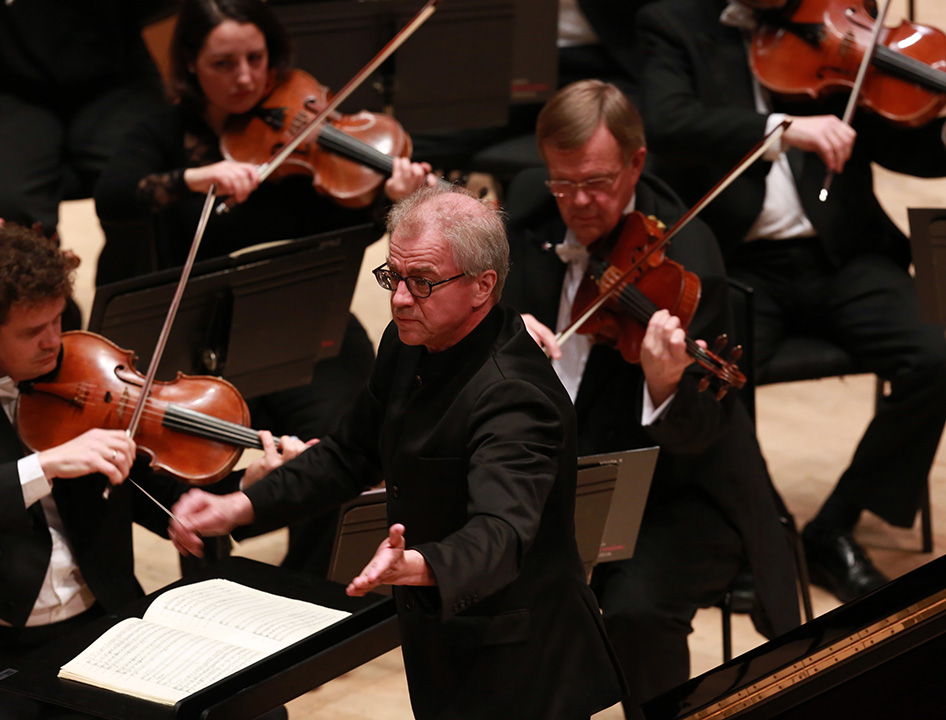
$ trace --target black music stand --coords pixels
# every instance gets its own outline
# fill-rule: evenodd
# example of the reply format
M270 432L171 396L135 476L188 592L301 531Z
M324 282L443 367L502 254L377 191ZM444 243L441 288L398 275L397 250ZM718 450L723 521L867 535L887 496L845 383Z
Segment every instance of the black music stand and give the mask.
M158 380L173 380L177 372L220 375L234 384L248 398L309 383L315 361L338 353L349 315L349 308L365 248L380 237L376 226L367 224L300 239L269 244L195 264L158 370ZM145 373L181 274L178 268L108 284L97 289L88 328L139 354L138 370Z
M659 448L637 450L579 458L575 512L576 538L580 555L588 577L596 563L630 557L633 551ZM378 546L388 535L385 488L378 488L367 491L341 506L328 573L329 580L345 584L359 574L373 556ZM384 586L375 591L390 594L390 587Z
M909 208L908 212L911 245L915 274L915 283L921 320L946 325L946 208L930 209Z
M409 133L506 126L510 104L545 102L557 88L557 3L531 0L452 0L440 4L434 14L341 106L344 112L367 110L393 113ZM370 60L423 5L423 0L322 1L270 0L273 10L293 40L297 67L311 73L322 83L337 91Z
M178 702L175 706L167 706L56 677L60 667L85 649L106 630L127 617L141 617L149 604L163 589L136 602L117 615L105 617L54 643L24 657L15 668L0 671L0 706L4 690L111 720L250 720L400 645L393 600L372 593L360 599L346 596L342 585L244 558L229 558L207 569L202 575L174 583L171 587L216 577L224 578L265 591L351 612L350 616Z
M584 527L594 528L595 532L588 539L587 557L592 557L593 548L598 547L597 554L589 570L596 564L631 558L633 554L660 449L656 446L632 450L592 455L579 458L579 478L596 466L614 466L617 470L605 515L605 522L597 533L597 522L581 523L578 517L583 502L576 503L576 534ZM588 493L590 488L583 488L580 480L578 494ZM579 533L579 548L583 540ZM597 539L597 545L590 544Z

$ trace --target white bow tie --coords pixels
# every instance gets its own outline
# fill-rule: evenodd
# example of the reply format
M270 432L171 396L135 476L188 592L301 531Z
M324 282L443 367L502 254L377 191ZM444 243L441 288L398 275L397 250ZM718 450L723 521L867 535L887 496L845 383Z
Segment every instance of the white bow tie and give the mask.
M743 4L737 0L730 0L729 5L725 8L720 17L721 24L731 27L749 31L755 31L757 22L755 11Z
M18 397L19 391L14 381L8 376L0 378L0 399L14 400Z
M565 263L570 263L575 261L584 259L588 257L588 251L586 247L582 245L563 242L554 246L555 252L561 261Z

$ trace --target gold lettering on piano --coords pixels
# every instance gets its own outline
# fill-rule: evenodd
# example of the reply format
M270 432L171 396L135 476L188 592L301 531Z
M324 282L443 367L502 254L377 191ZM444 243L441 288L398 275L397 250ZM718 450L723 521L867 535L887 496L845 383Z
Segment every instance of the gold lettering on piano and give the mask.
M764 702L825 671L833 668L861 652L870 649L934 616L946 611L946 589L887 617L799 661L777 671L771 675L689 715L684 716L683 720L720 720L735 716L749 708Z

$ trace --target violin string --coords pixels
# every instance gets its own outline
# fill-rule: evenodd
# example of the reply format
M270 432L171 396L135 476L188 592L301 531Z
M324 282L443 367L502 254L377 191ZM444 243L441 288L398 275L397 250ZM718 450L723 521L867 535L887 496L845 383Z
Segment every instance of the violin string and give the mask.
M876 48L873 62L879 68L888 71L908 81L914 82L924 86L928 91L940 93L946 92L946 73L910 56L894 51L880 43Z
M619 297L622 303L642 324L646 324L654 313L661 309L637 287L633 285L626 285L620 292ZM725 367L721 365L717 359L688 335L685 340L688 353L708 369L715 370L728 373Z
M636 286L632 284L626 284L618 295L620 301L636 318L641 324L646 325L659 307ZM685 340L688 353L705 367L718 373L724 374L727 379L731 376L728 367L724 365L713 355L687 335ZM594 269L599 278L603 273L606 263L598 262Z
M184 406L150 398L145 403L142 416L173 428L192 432L232 445L256 448L262 447L255 431L244 426L193 410ZM104 399L98 399L101 394L90 392L99 388L94 383L82 382L79 386L77 395L85 396L80 403L93 407L108 404Z

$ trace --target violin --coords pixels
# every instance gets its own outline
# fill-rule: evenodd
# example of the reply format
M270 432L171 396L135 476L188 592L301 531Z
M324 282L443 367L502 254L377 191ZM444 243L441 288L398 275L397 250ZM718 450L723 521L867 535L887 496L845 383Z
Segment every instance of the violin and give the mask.
M257 433L248 427L251 413L237 388L225 380L209 376L189 376L179 373L173 381L152 384L135 438L139 453L148 456L152 468L197 486L217 482L231 471L245 448L262 448ZM127 429L130 417L139 399L144 376L135 369L133 352L122 349L102 336L84 331L71 331L62 334L62 360L55 377L25 384L17 400L16 421L20 438L31 451L37 452L60 445L93 428Z
M750 45L750 62L753 72L761 84L776 94L789 98L817 98L824 94L854 88L861 61L870 48L877 4L871 0L744 0L746 4L757 8L757 26ZM857 101L892 122L909 127L919 127L936 118L946 103L946 35L938 29L904 20L895 28L881 27Z
M326 122L316 129L315 137L299 144L272 174L273 179L297 173L309 175L316 190L346 207L361 208L371 204L379 187L393 171L393 157L410 157L412 150L411 138L392 116L364 111L348 115L333 111ZM221 152L226 159L262 165L286 146L326 107L333 97L327 88L303 70L292 70L253 111L227 119L221 139Z
M634 210L613 233L591 245L588 269L579 286L573 305L572 323L578 324L577 332L594 336L595 341L617 348L627 362L640 363L641 344L650 318L660 309L666 309L679 318L683 327L688 327L698 306L701 294L701 283L697 276L665 255L664 226L657 220ZM722 397L729 387L743 388L746 380L735 363L741 355L741 348L734 348L728 361L715 354L725 345L725 337L718 339L714 352L704 348L688 336L686 340L686 352L709 372L701 381L700 390L707 389L713 375L719 380L718 397ZM603 295L609 296L594 313L582 321L583 314Z

